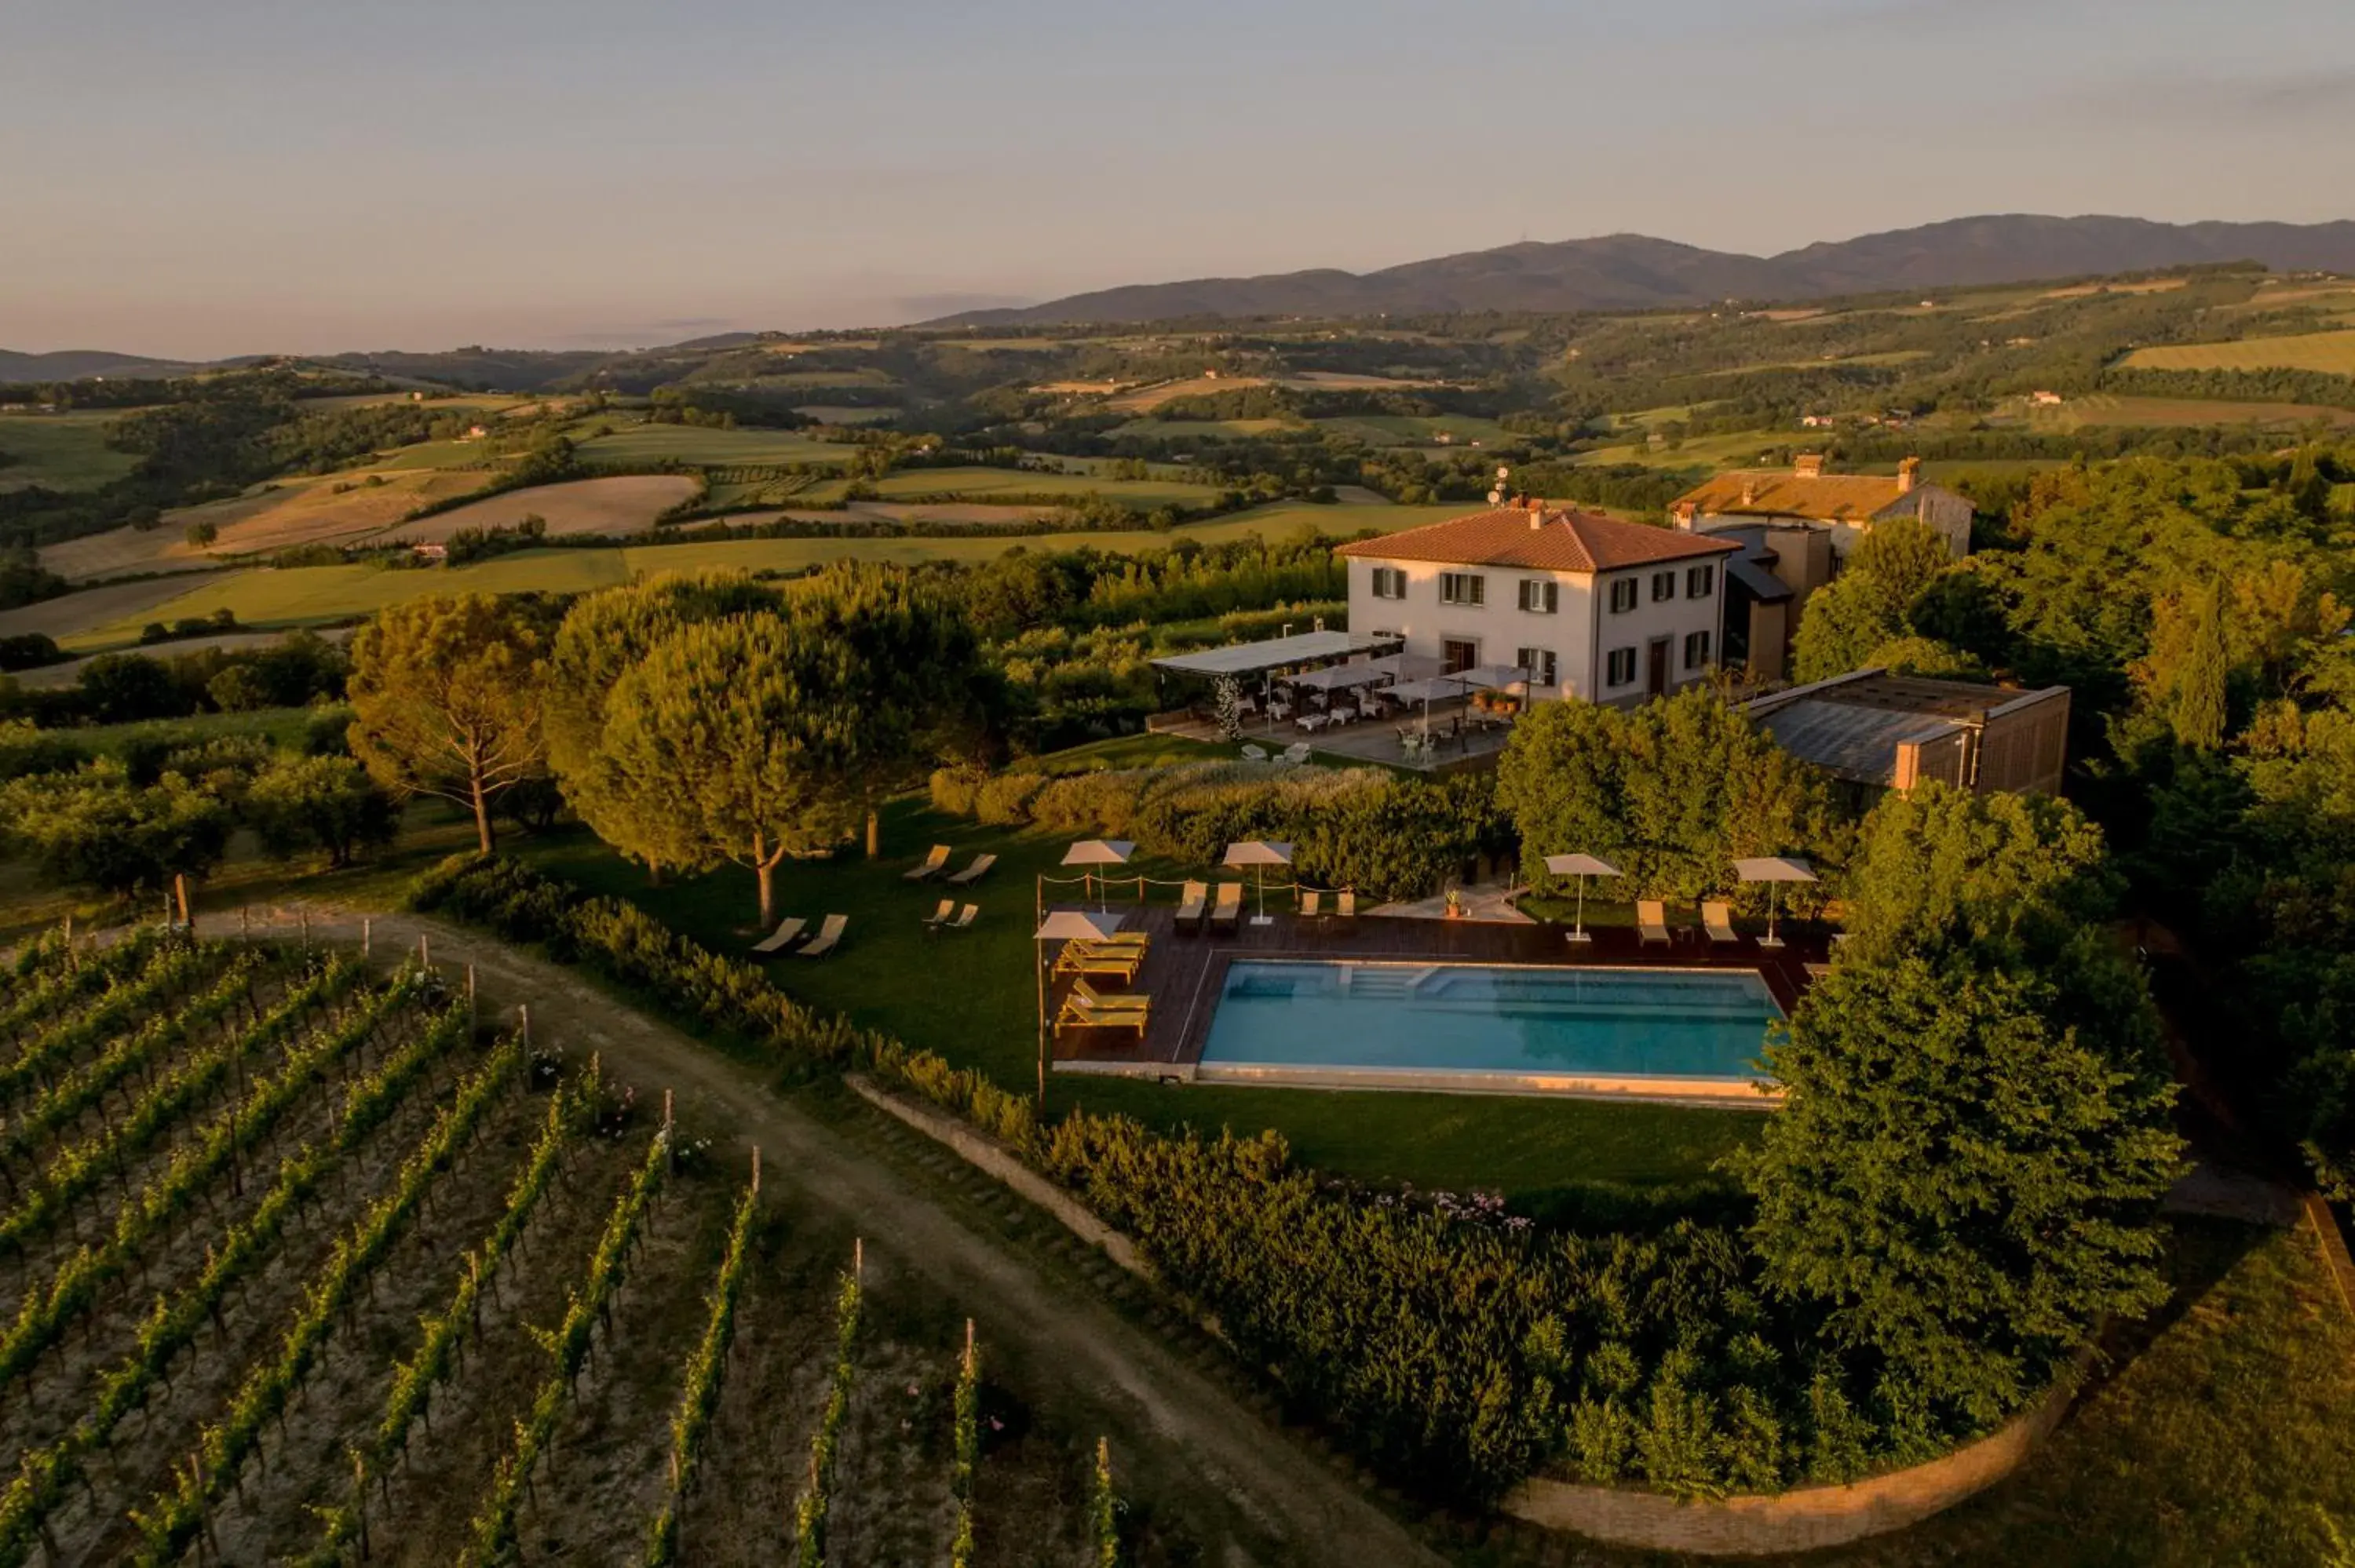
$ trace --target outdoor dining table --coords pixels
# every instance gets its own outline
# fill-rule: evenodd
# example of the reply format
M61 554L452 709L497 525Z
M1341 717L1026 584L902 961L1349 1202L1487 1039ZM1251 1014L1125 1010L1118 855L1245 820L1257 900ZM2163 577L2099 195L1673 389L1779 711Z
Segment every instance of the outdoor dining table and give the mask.
M1301 715L1294 721L1297 727L1313 734L1335 721L1329 715L1317 713L1308 713Z

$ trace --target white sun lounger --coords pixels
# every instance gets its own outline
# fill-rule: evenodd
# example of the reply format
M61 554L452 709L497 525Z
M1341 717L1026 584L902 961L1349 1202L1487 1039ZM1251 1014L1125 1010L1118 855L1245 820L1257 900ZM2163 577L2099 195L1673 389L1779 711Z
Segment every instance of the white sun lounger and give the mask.
M1729 905L1721 901L1702 901L1699 906L1702 923L1710 942L1719 944L1736 943L1741 939L1732 926Z
M798 950L797 955L805 958L822 956L830 951L837 945L847 923L847 916L831 914L826 916L817 936L808 944Z
M1669 944L1670 938L1666 922L1664 904L1657 900L1638 900L1636 906L1640 944L1646 945L1656 942L1665 945Z
M964 870L949 876L946 880L951 885L962 886L969 885L980 879L996 863L997 856L994 853L982 853Z
M954 930L964 930L971 927L980 913L978 905L965 904L954 919L943 923L943 929Z
M786 918L769 938L752 946L751 950L758 954L773 953L788 946L798 938L808 923L805 917L795 916Z
M943 897L933 912L923 920L924 926L931 928L939 928L946 926L953 917L956 906L955 899Z
M923 881L940 874L946 868L951 853L950 846L937 843L932 846L925 859L917 865L903 874L904 880Z

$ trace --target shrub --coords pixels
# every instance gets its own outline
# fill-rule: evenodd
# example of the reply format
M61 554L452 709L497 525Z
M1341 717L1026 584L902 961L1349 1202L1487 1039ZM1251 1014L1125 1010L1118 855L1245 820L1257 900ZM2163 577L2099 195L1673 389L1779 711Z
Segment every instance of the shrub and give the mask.
M934 810L952 816L969 817L975 815L978 790L988 776L983 769L959 767L937 769L930 777L930 800Z
M1014 772L990 778L975 790L975 815L986 825L1018 826L1030 821L1029 804L1047 781L1041 774Z

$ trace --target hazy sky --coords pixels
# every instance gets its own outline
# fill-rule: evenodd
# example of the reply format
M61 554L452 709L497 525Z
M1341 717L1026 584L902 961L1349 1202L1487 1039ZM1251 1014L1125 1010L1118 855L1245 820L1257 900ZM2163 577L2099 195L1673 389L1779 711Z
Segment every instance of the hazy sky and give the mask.
M1753 253L1981 211L2108 212L2171 219L2355 217L2355 5L2344 0L0 0L0 348L101 347L178 355L464 344L607 347L735 328L867 324L1125 282L1330 266L1359 270L1507 242L1630 230Z

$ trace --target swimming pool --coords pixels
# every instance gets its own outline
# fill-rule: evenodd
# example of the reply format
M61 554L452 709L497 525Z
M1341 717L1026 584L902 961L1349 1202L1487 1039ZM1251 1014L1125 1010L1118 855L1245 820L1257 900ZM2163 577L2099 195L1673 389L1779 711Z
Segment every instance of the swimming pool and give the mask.
M1755 1100L1764 1075L1755 1065L1769 1024L1783 1016L1762 976L1753 970L1260 960L1235 960L1227 969L1196 1075L1200 1080L1656 1095Z

